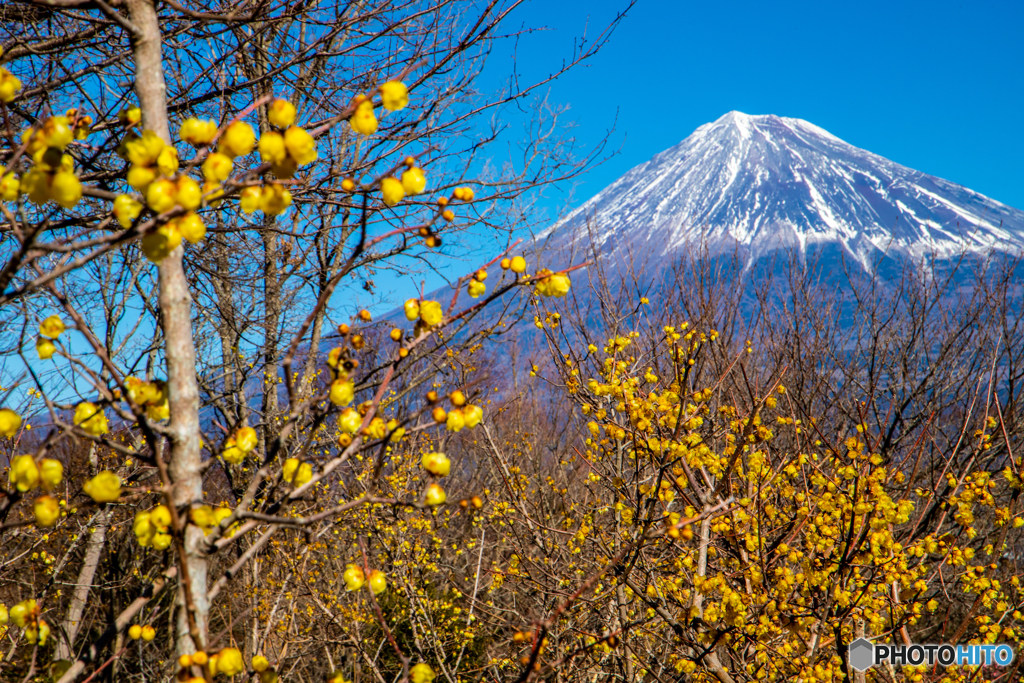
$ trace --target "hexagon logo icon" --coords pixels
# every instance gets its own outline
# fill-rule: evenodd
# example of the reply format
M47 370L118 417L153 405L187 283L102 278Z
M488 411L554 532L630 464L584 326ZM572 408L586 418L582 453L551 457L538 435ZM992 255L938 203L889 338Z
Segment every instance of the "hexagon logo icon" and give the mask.
M865 671L874 665L874 648L871 642L864 638L858 638L850 643L848 651L848 657L851 666L858 671Z

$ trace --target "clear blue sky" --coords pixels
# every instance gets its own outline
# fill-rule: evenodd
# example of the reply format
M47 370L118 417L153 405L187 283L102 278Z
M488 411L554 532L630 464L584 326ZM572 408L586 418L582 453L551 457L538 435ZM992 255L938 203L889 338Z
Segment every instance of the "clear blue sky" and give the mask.
M1024 209L1024 5L1017 1L927 2L678 2L666 0L639 0L600 55L550 86L551 101L571 104L577 141L590 145L615 123L614 141L622 153L589 175L577 189L573 206L588 198L629 169L683 139L697 127L731 110L803 118L851 143L915 169L959 183L1014 207ZM589 31L596 34L624 4L609 0L533 0L519 9L519 17L526 25L545 25L551 30L524 38L519 45L519 72L525 77L547 74L553 61L571 53L572 42L589 22Z

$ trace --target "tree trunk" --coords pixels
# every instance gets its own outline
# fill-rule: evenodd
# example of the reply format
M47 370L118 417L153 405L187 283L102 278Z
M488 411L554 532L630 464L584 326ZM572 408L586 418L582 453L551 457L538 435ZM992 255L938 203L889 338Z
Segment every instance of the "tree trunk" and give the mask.
M58 641L55 659L71 660L74 656L74 645L81 623L105 541L105 536L110 520L111 508L107 507L97 513L94 522L94 530L89 536L82 566L79 572L72 598L61 629L63 636Z
M196 374L196 357L191 325L191 299L182 262L184 248L180 246L159 264L159 306L164 337L169 407L170 456L169 475L172 483L171 502L186 520L189 507L202 498L202 479L198 414L199 396ZM159 20L152 0L128 0L129 18L134 27L133 50L135 62L136 91L140 102L143 127L154 132L169 144L170 136L162 62ZM205 648L208 614L207 585L207 562L203 553L204 535L201 529L186 522L182 531L184 547L180 562L176 646L178 653L188 653Z
M277 235L272 229L266 229L263 234L265 256L264 269L264 302L265 310L264 333L264 364L263 421L269 427L278 410L278 385L279 373L278 350L278 328L281 314L280 287L278 268L278 254ZM268 217L264 227L271 228L275 219Z

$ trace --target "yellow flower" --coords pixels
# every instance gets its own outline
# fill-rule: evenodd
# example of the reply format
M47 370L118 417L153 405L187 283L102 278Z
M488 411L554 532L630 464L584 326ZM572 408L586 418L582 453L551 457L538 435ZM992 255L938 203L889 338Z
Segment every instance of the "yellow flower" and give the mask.
M124 124L133 125L138 124L141 120L141 109L137 106L130 106L120 111L118 115L119 121Z
M10 481L15 484L17 490L24 493L35 488L39 480L39 469L32 456L26 454L15 457L11 465L10 477Z
M60 205L65 208L72 208L78 203L82 196L82 187L78 178L72 172L64 171L59 171L53 175L50 185L49 192L51 198Z
M153 211L159 214L170 210L175 206L176 200L177 185L171 180L165 178L161 178L150 183L146 189L145 195L147 204Z
M362 416L355 409L349 408L342 412L338 419L338 427L348 434L353 434L358 430L362 423Z
M567 275L559 273L555 273L547 276L537 282L536 290L540 295L550 297L564 297L568 292L571 286L571 281Z
M486 292L486 284L478 280L474 279L470 281L467 290L469 296L473 298L477 298Z
M49 625L44 621L39 619L36 626L30 626L25 629L24 634L28 643L35 644L37 641L40 646L44 645L51 632Z
M393 206L401 202L405 195L405 191L402 183L398 179L391 177L382 179L380 185L384 201L389 206Z
M421 461L421 466L426 470L434 475L443 477L449 475L450 471L450 461L444 453L432 452L424 455Z
M42 496L35 501L33 509L37 525L44 527L53 526L60 517L60 508L57 500L50 496Z
M113 213L119 224L124 228L129 228L141 212L143 208L142 204L126 194L122 194L114 199Z
M380 90L383 106L390 111L398 111L406 107L408 103L408 92L406 86L401 81L390 81L380 86Z
M0 101L7 103L12 101L20 90L22 85L19 79L4 68L0 68Z
M217 207L222 203L221 199L224 195L224 191L221 185L215 181L208 181L204 183L202 188L204 199L210 206Z
M20 416L12 410L5 408L0 409L0 436L13 437L17 432L21 425L22 421Z
M252 658L251 663L252 669L258 673L262 673L267 670L270 666L268 659L260 654Z
M195 212L190 212L176 220L176 227L181 236L192 244L196 244L204 238L206 233L206 228L201 218Z
M277 183L270 183L263 188L260 198L260 207L263 212L268 215L278 215L284 212L292 202L292 196L288 189L282 185Z
M181 244L182 237L174 223L167 223L144 235L142 242L142 250L146 257L154 263L159 263Z
M109 470L104 470L88 481L83 486L83 491L97 503L113 502L117 500L121 493L121 481L119 477Z
M192 210L198 208L201 204L202 192L198 182L187 176L183 176L177 180L174 196L174 200L178 205L187 210Z
M420 307L418 299L408 299L404 305L404 311L406 318L410 321L414 321L420 317Z
M166 505L161 504L156 506L149 512L151 521L157 530L162 532L167 530L172 521L171 517L170 510Z
M432 668L425 663L421 662L412 667L410 673L410 677L413 683L431 683L435 679L436 675Z
M525 272L526 268L526 263L524 257L520 256L516 256L511 259L510 267L513 272L521 274Z
M434 327L442 322L444 314L440 303L433 301L422 301L420 304L420 317L427 326Z
M215 137L218 127L214 121L206 120L202 120L195 118L188 118L183 123L179 132L179 135L181 139L197 148L203 145L209 144Z
M150 625L146 625L142 627L141 633L142 641L150 642L155 639L156 632L154 627Z
M338 379L332 382L329 399L335 405L343 406L348 405L353 400L354 394L354 386L352 382L344 379Z
M42 138L46 146L63 150L71 143L74 138L73 130L69 119L65 116L55 116L47 119L44 123L41 130Z
M128 633L129 637L133 640L137 640L141 637L142 633L142 628L139 624L134 624L129 628Z
M29 599L21 602L13 606L10 611L10 619L14 621L15 625L22 628L34 621L38 615L39 611L37 603L34 599Z
M46 490L51 491L55 490L61 483L63 475L63 466L61 462L55 459L45 458L40 463L39 467L40 473L40 478Z
M342 577L346 586L346 590L351 592L359 589L364 585L365 577L363 570L356 564L348 563Z
M465 425L467 428L473 428L480 423L483 417L483 412L480 407L473 405L469 405L462 409Z
M220 140L218 151L232 158L249 154L253 149L256 143L254 131L249 124L241 121L236 121L228 126Z
M363 135L371 135L377 130L378 122L375 116L372 101L368 100L363 100L356 108L350 119L350 124L353 130Z
M312 136L306 131L300 127L292 126L284 132L284 143L290 156L300 166L310 163L317 158L316 142Z
M377 595L386 590L387 584L386 577L384 573L378 570L372 570L369 575L368 582L371 590L374 595Z
M227 647L219 651L218 658L217 671L231 677L244 671L244 666L241 653L237 648Z
M222 456L228 463L237 465L244 461L245 452L238 448L233 437L226 441Z
M293 125L296 117L296 108L290 101L283 99L276 99L269 105L268 118L273 125L283 129Z
M255 186L247 186L241 191L239 200L242 211L246 213L252 213L261 206L262 188Z
M167 146L162 149L157 158L156 164L158 169L163 175L172 176L179 169L179 162L177 149L172 146Z
M419 194L423 192L425 188L426 181L424 173L421 168L414 167L403 172L401 179L402 185L406 194L411 196Z
M124 145L126 152L126 160L133 165L144 166L152 166L156 164L160 154L166 145L163 141L153 130L146 130L139 137L126 138Z
M228 156L218 152L214 152L209 155L203 163L202 167L204 179L208 182L222 182L228 178L233 168L233 160Z
M49 197L49 174L37 167L28 171L25 175L22 184L22 188L28 194L28 198L33 204L41 205L48 201Z
M309 463L302 463L296 458L290 458L285 461L283 468L283 478L286 482L290 482L296 487L302 486L310 480L312 476L312 470Z
M18 176L13 172L8 172L4 174L0 171L1 178L0 179L0 199L7 201L13 201L17 199L20 191L20 181Z
M431 484L427 487L426 492L425 501L427 505L432 507L442 505L446 500L446 493L438 484Z
M73 420L74 424L78 426L88 433L97 436L105 434L109 431L107 419L103 410L92 403L88 402L77 404Z
M205 534L210 528L214 523L214 519L213 508L208 505L202 505L190 509L190 518L193 523L203 529Z
M236 432L235 437L235 441L238 447L245 453L251 452L258 444L257 434L254 428L250 427L243 427Z
M127 181L132 188L142 191L157 178L158 172L154 167L132 165L127 175Z
M151 513L146 511L141 511L136 514L133 523L133 531L137 538L138 543L143 547L147 547L151 545L157 530L151 519Z
M55 339L59 337L62 332L66 329L64 323L58 315L51 315L42 321L39 327L39 331L41 335L50 339Z
M281 164L286 158L288 153L285 144L285 140L283 135L274 131L270 131L261 136L258 144L258 148L261 159L272 164Z
M464 415L460 409L454 409L448 412L446 422L447 430L458 433L465 425Z

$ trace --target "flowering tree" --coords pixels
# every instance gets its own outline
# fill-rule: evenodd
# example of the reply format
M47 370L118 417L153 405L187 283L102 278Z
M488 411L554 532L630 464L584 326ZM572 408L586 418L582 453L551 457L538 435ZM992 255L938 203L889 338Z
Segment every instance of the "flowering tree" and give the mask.
M495 236L525 226L527 191L584 169L557 133L558 112L542 105L519 158L496 170L482 155L506 131L481 124L496 107L528 98L535 89L595 52L605 37L576 52L560 71L527 87L516 81L486 97L473 88L500 28L519 3L229 3L198 11L180 3L124 2L42 2L4 9L5 68L0 69L2 254L0 300L6 343L0 431L11 482L0 499L5 555L0 573L0 623L22 657L0 665L30 677L42 671L62 681L113 674L134 641L163 643L135 671L185 679L253 672L272 682L287 659L275 632L260 633L254 616L263 610L259 561L281 541L345 529L345 584L389 631L376 597L387 589L387 569L365 528L383 506L426 518L447 499L440 482L451 462L441 451L416 452L427 432L474 429L484 417L477 390L434 392L446 359L477 345L488 330L466 327L478 311L523 284L564 296L569 277L548 271L527 275L522 257L477 264L452 282L451 300L409 299L403 312L414 326L376 325L360 300L385 305L372 276L386 269L402 274L438 261L443 240L471 226ZM243 595L253 628L224 636L210 631L236 622L217 609ZM400 676L420 682L434 675L432 667L396 644ZM107 615L93 601L102 582L115 587ZM399 467L414 452L415 474Z

